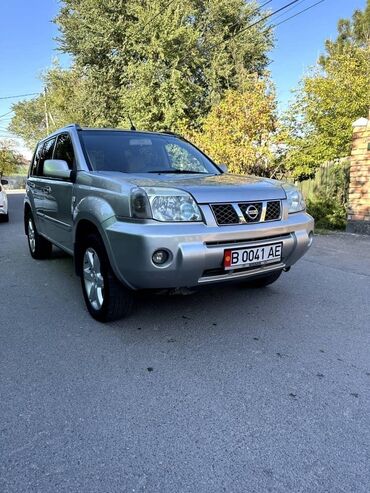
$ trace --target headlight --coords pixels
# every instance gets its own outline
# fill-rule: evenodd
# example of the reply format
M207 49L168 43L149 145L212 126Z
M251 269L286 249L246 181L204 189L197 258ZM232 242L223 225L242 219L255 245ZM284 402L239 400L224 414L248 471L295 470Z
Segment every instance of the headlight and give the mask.
M202 221L202 216L198 206L192 196L183 190L155 187L143 187L133 191L131 197L131 206L133 216L139 218L152 218L156 220L164 222L197 221Z
M302 211L306 209L305 201L302 194L298 189L298 188L293 185L288 184L284 184L283 187L287 197L289 210L288 208L288 213L293 213Z

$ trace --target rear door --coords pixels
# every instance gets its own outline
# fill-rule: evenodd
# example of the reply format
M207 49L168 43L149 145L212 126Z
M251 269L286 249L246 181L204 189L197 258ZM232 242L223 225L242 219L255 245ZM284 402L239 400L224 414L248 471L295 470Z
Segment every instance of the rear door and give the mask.
M72 231L72 205L73 183L68 179L64 179L44 177L43 180L45 195L48 206L44 211L45 228L47 236L63 247L69 250L73 250ZM52 157L55 159L60 159L66 161L71 171L75 169L75 155L72 142L69 133L66 132L58 135L56 141Z
M27 181L27 193L31 203L38 232L42 234L46 234L45 228L44 213L48 206L44 186L42 174L43 174L43 164L46 156L50 156L50 149L53 150L53 146L55 142L55 138L39 143L36 149L30 169L30 172Z

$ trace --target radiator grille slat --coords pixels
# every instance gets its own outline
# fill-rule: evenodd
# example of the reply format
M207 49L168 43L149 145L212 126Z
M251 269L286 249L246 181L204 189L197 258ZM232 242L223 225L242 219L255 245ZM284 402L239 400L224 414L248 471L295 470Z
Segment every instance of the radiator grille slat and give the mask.
M280 201L271 201L267 203L265 220L267 221L279 219L281 214L281 208Z
M240 222L237 214L232 204L212 204L212 209L216 218L216 220L219 225L236 224Z

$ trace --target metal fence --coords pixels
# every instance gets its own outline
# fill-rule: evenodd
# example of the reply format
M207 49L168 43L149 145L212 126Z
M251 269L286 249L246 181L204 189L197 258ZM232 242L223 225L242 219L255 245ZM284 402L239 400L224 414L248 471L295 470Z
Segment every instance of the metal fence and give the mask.
M306 199L312 200L319 195L325 194L330 195L339 193L344 198L347 194L349 183L349 158L344 158L342 159L325 163L320 166L316 172L314 178L303 181L298 184Z

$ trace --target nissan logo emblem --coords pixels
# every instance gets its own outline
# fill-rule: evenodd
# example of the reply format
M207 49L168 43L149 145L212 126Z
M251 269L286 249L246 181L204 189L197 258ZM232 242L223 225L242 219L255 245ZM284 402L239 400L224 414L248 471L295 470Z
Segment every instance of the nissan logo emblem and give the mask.
M251 204L247 207L246 212L247 216L252 220L256 220L259 214L259 211L256 206Z

